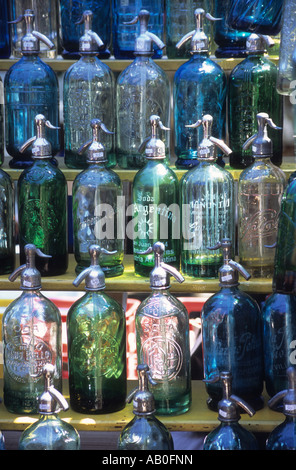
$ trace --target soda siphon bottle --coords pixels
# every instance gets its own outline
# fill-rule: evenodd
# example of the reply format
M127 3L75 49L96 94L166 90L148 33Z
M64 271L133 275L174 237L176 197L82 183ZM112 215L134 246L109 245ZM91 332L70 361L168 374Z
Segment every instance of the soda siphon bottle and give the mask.
M287 370L288 388L279 392L268 401L268 406L272 409L276 409L279 402L282 402L283 406L283 413L285 416L285 420L279 425L275 427L268 437L266 443L266 450L296 450L296 372L295 367L289 367Z
M120 1L112 0L112 15L113 51L115 59L134 59L134 45L136 37L136 33L128 26L140 9L146 9L151 12L150 21L151 32L162 39L164 35L164 0L145 0L141 1L137 0ZM162 49L154 47L153 59L159 59L162 57Z
M92 119L91 126L93 135L91 140L82 145L78 152L79 154L87 150L87 155L86 159L88 167L75 177L72 188L74 253L77 264L76 273L80 272L90 265L89 247L93 244L98 244L103 248L113 252L112 256L106 256L102 254L100 265L106 277L111 277L121 275L124 269L123 264L124 250L125 208L122 184L118 175L112 170L106 167L107 161L106 151L102 142L101 133L111 133L100 119Z
M44 254L32 244L27 244L25 248L26 264L19 267L10 275L9 280L13 282L20 274L21 278L20 287L23 293L7 307L3 315L2 328L4 363L3 373L4 377L4 404L11 413L29 414L38 412L38 399L43 390L43 368L45 364L50 363L56 368L53 379L54 387L61 392L62 386L62 329L61 316L57 307L41 293L41 276L35 265L35 256L48 259L48 256Z
M237 193L238 201L238 249L240 261L254 278L272 278L274 270L274 261L275 249L270 247L276 243L281 200L286 184L286 177L283 171L272 163L273 145L268 135L267 127L280 130L273 122L266 113L257 113L258 132L249 138L242 148L246 150L251 146L254 162L240 174Z
M287 0L283 3L282 22L278 67L277 86L277 92L283 95L288 95L292 94L295 88L295 82L292 83L295 78L293 70L293 57L295 48L296 34L296 4L294 0Z
M204 443L203 450L259 450L259 445L254 435L249 431L239 424L240 417L239 408L241 408L252 417L255 413L255 412L249 404L237 396L232 394L231 385L232 374L228 372L221 372L220 376L220 380L222 384L223 392L222 398L219 402L218 407L218 418L220 422L220 425L206 436Z
M83 15L79 22L85 24L85 31L79 42L80 59L71 66L64 75L63 92L65 140L64 146L65 150L65 163L67 167L77 169L83 169L87 167L86 160L78 152L80 145L91 137L89 122L93 119L100 117L107 127L113 129L115 125L115 83L113 74L110 68L97 58L98 49L103 43L97 34L91 30L93 13L88 10L83 12ZM109 166L115 166L116 162L114 143L114 138L112 134L104 134L101 138L107 151Z
M199 164L197 157L197 151L198 145L202 139L202 128L198 128L194 135L185 124L193 124L192 115L192 109L199 117L209 113L213 118L213 132L219 139L225 139L226 125L226 100L227 82L226 75L222 68L209 57L209 42L208 38L205 34L203 24L205 18L210 21L218 20L207 13L203 9L199 8L194 11L194 15L196 23L196 30L188 33L180 40L176 46L179 50L186 42L190 40L191 44L190 52L192 57L178 68L174 76L173 88L174 116L175 144L175 153L177 157L176 168L187 169ZM217 159L221 160L223 154L219 154Z
M263 406L262 392L263 388L263 353L261 313L258 304L247 294L239 289L239 274L248 280L250 275L242 266L231 259L231 251L232 245L230 239L224 239L211 249L223 248L223 264L219 271L220 291L212 295L204 304L201 315L204 371L205 379L209 396L207 403L210 409L217 410L217 405L222 396L222 390L221 383L214 381L222 371L227 370L231 372L234 393L252 405L257 410Z
M157 384L151 379L149 368L145 363L137 366L139 384L137 389L130 394L127 400L129 402L133 400L133 409L134 417L125 427L119 436L117 448L119 450L174 450L174 444L171 434L161 421L158 420L155 415L155 405L153 393L149 389L148 381L153 385Z
M83 27L80 25L79 20L82 16L84 11L89 10L93 12L93 25L94 31L99 31L103 44L99 52L99 57L102 59L107 59L110 57L110 53L109 49L111 40L111 4L110 0L102 0L98 1L94 0L60 0L61 41L62 47L62 56L64 59L77 60L80 58L79 51L79 40L83 33Z
M267 113L271 119L283 128L283 97L275 92L271 94L270 90L276 90L277 74L277 67L268 57L264 55L265 49L265 43L268 45L274 44L271 38L255 34L251 34L247 41L247 47L248 57L238 64L232 71L229 78L228 89L228 108L229 144L233 151L229 159L230 166L237 169L241 168L245 168L253 163L253 157L251 148L245 149L243 146L244 142L257 132L257 114L263 111ZM270 130L270 136L273 143L273 154L270 161L280 167L282 161L282 144L283 132L276 130Z
M33 165L25 169L21 174L18 181L19 236L20 244L20 259L24 261L24 248L27 243L34 243L37 247L52 258L37 260L37 268L43 276L50 276L64 274L68 266L68 250L67 191L67 183L64 175L60 169L52 163L51 144L45 139L45 128L56 129L43 115L38 114L35 118L36 135L24 143L20 149L20 154L32 145Z
M229 10L227 19L229 27L241 31L255 32L261 34L275 36L281 31L281 21L283 4L283 0L230 0Z
M117 141L116 148L118 165L122 168L137 169L142 168L146 163L146 159L141 154L139 150L142 143L150 133L150 124L149 119L151 115L158 115L166 127L169 127L170 117L170 84L167 74L152 60L153 50L152 45L154 41L161 50L165 47L164 43L156 36L148 31L148 25L150 14L147 10L141 10L136 19L130 23L133 24L137 20L140 24L140 33L136 38L134 51L135 59L126 69L121 72L117 80L116 91L116 98L117 108L116 112L117 132ZM167 156L169 153L169 142L167 138L165 142Z
M229 238L234 242L234 182L231 173L216 164L216 145L227 155L232 151L223 141L212 136L212 129L213 117L205 114L202 119L188 127L195 128L201 126L203 127L204 136L198 147L198 155L199 165L191 169L182 177L180 185L182 212L181 221L182 225L181 258L182 271L189 276L210 278L217 277L223 259L222 254L211 251L208 247L214 246L220 239Z
M9 0L1 0L0 3L0 59L8 59L11 53L10 38L10 32L9 21L10 17L9 10Z
M44 381L44 391L39 398L38 409L39 416L38 420L27 427L22 433L19 442L18 450L53 450L57 451L64 450L80 450L80 437L76 429L69 423L61 419L57 414L61 411L67 411L69 407L67 401L59 391L54 388L53 379L55 372L55 367L51 364L46 364L43 369Z
M157 241L146 253L154 252L155 266L150 275L150 285L152 292L140 305L136 311L135 322L138 364L147 364L150 370L152 380L157 383L153 386L153 392L157 415L179 415L189 410L191 403L191 382L189 332L189 315L184 305L169 292L171 275L180 283L185 280L176 269L163 262L165 247L163 243Z
M11 273L14 269L15 265L15 224L14 217L15 213L14 208L14 186L11 177L4 170L0 169L0 275Z
M25 168L32 165L31 152L28 150L21 153L19 149L23 143L34 134L34 119L36 115L40 113L46 115L51 123L55 126L58 126L59 120L59 94L57 76L50 66L41 60L38 55L40 50L40 41L43 41L49 48L53 47L53 43L41 33L33 30L34 16L33 10L26 10L24 14L12 23L17 24L24 20L26 24L26 33L22 40L22 58L10 67L5 76L4 83L5 107L6 149L12 158L9 162L9 166L13 168ZM59 136L57 131L51 135L52 151L55 156L59 150Z
M96 414L115 412L124 408L126 397L126 334L125 315L121 305L102 291L105 289L105 276L99 264L100 252L109 255L107 251L96 245L91 245L90 250L91 263L89 267L80 273L73 283L76 288L85 278L85 287L86 293L72 305L68 312L67 323L70 404L73 410L81 413Z
M164 127L158 116L153 115L150 117L151 133L151 137L145 140L142 147L145 151L147 162L144 168L140 169L135 176L133 183L133 214L136 232L133 238L134 265L136 274L145 276L149 276L151 271L154 266L154 254L144 255L139 253L145 251L157 241L164 243L165 251L164 261L179 269L180 261L180 231L179 227L180 223L179 202L179 182L177 177L173 170L166 164L165 144L158 136L158 128L165 130L170 130Z

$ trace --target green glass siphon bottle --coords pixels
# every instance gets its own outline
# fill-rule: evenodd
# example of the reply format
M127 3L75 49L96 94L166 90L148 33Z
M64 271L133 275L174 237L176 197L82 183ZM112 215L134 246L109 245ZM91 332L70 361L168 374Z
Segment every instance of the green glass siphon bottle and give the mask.
M32 137L21 146L20 153L32 145L32 151L33 165L23 170L18 181L18 204L19 222L20 256L21 262L24 262L24 248L27 243L32 243L43 252L51 256L49 259L36 259L36 265L42 276L50 276L64 274L68 267L68 236L67 201L68 195L67 182L63 173L57 166L52 164L52 154L51 145L45 138L45 128L56 129L42 114L38 114L35 118L36 136Z
M77 287L85 278L85 294L70 307L67 317L67 324L69 379L70 404L72 409L80 413L95 414L110 413L120 410L125 407L126 393L126 331L125 314L120 304L102 291L105 289L105 276L99 264L99 258L100 252L109 255L107 251L94 244L89 249L91 261L91 265L79 274L73 283Z
M9 174L4 171L5 170L0 169L0 275L11 273L14 269L15 265L15 217L14 200L15 198L13 181Z
M146 139L141 147L145 149L146 165L136 173L133 183L133 218L135 233L133 234L133 248L135 273L139 275L149 276L152 268L154 267L154 257L153 253L145 255L139 253L145 251L157 241L163 242L166 250L163 260L179 270L180 258L180 232L179 228L180 224L179 201L179 183L176 175L166 162L165 144L158 136L158 128L165 130L170 130L162 124L159 116L154 115L150 116L151 136Z

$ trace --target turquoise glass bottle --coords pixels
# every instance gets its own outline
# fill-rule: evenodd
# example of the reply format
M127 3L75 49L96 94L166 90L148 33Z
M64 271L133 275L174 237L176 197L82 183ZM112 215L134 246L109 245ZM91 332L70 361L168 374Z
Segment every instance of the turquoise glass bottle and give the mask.
M295 47L296 33L296 4L294 0L287 0L283 3L282 22L282 26L280 36L280 42L277 83L277 92L283 95L289 95L294 94L295 98L295 85L294 80L295 78L293 68L293 59Z
M190 50L191 58L178 68L174 76L173 89L174 111L175 149L175 153L177 157L176 164L176 168L188 169L199 164L197 157L197 150L202 137L203 132L202 128L198 128L194 135L186 125L193 124L193 109L196 116L210 114L213 118L213 134L220 139L225 139L226 127L226 101L227 81L226 74L220 66L209 57L209 42L208 38L205 34L203 24L205 19L212 21L217 21L210 14L199 8L194 11L194 15L196 23L196 30L188 33L180 40L176 46L179 50L189 39L191 44ZM217 162L221 163L222 155L219 150Z
M11 177L4 170L0 169L0 275L11 273L14 269L15 263L15 222L14 218L15 214L14 207L14 201L15 197L14 192L14 186Z
M2 328L4 363L3 373L4 379L4 405L11 413L26 414L38 413L38 399L44 389L43 372L44 364L51 363L55 369L53 380L54 386L57 390L62 391L62 328L61 315L57 307L41 293L41 276L35 265L35 256L48 259L48 256L44 254L32 244L28 244L25 248L26 264L19 267L10 275L9 280L14 282L20 274L21 278L20 287L23 293L7 307L3 315Z
M227 19L229 27L242 31L254 32L261 34L275 36L281 31L281 23L283 4L284 0L230 0L230 5Z
M84 11L80 23L84 23L85 31L79 41L79 47L80 59L70 66L64 75L63 88L63 98L64 126L65 132L64 139L65 163L67 167L77 169L83 169L88 166L84 157L78 153L82 141L85 142L91 138L91 130L89 124L92 119L99 118L104 122L109 129L114 129L115 125L115 81L113 73L109 67L100 60L97 56L99 48L103 43L99 36L91 29L92 25L93 13L90 10ZM105 134L101 137L108 156L108 166L115 166L116 162L114 137L113 134Z
M135 322L138 364L147 364L154 382L153 391L157 415L175 415L184 413L191 407L191 375L189 333L189 315L184 305L169 292L171 275L180 283L185 280L176 269L162 261L166 249L163 243L157 242L146 252L155 254L155 266L150 273L150 285L152 292L140 305L136 311Z
M109 254L97 245L93 245L89 248L91 260L90 266L80 273L73 283L77 287L85 278L85 294L70 307L67 317L67 325L70 403L72 409L80 413L94 414L109 413L121 410L125 407L126 393L126 330L125 315L122 307L119 303L103 292L105 288L105 276L99 264L99 257L101 252Z
M214 294L205 302L201 312L203 356L205 380L209 397L207 403L210 409L216 410L219 401L222 397L222 391L221 382L215 380L224 369L232 373L232 386L235 394L241 397L257 410L263 407L262 393L263 389L263 373L264 369L263 358L262 327L261 314L258 304L246 293L239 289L239 273L247 280L250 276L242 266L231 259L232 245L230 239L223 239L213 249L222 248L224 260L219 272L220 290Z
M40 50L40 41L46 43L49 48L53 47L53 43L46 38L43 34L33 30L34 18L34 12L31 10L26 10L24 14L14 22L17 23L23 20L26 22L26 33L22 40L22 58L10 67L5 76L4 82L5 112L6 150L12 158L9 162L10 167L15 168L25 168L32 165L31 151L27 150L21 153L19 149L34 133L34 120L36 115L40 113L46 115L49 121L55 126L59 126L59 94L57 76L50 66L41 60L38 55ZM53 155L57 154L59 150L59 135L57 131L50 135Z
M150 126L149 119L151 115L158 115L165 126L169 128L170 118L170 83L166 72L152 59L153 51L153 41L161 50L165 47L164 43L156 36L147 30L150 14L147 10L141 10L137 18L140 24L140 33L136 38L134 50L135 59L118 76L116 87L116 121L117 131L116 146L117 164L124 169L140 169L146 164L146 160L138 149L150 133ZM169 139L165 139L166 153L169 156Z
M159 450L174 450L174 444L171 434L163 424L155 415L155 404L153 394L149 389L148 382L155 384L150 375L149 367L146 364L137 366L139 380L138 389L134 390L129 396L127 400L129 402L133 400L133 409L134 417L124 428L119 437L117 448L119 450L150 450L154 451Z
M11 54L10 35L10 29L9 22L10 16L9 5L9 1L7 0L1 0L0 7L1 11L0 20L0 25L1 29L0 36L0 58L3 59L7 59L9 58Z
M90 262L89 247L93 244L97 244L113 253L109 257L102 254L100 263L106 277L118 276L123 273L124 268L123 264L125 233L125 208L122 184L120 178L114 171L107 167L107 157L105 148L102 142L102 133L111 133L100 119L92 119L90 127L92 131L92 139L81 146L78 153L82 153L87 150L87 155L86 159L88 167L76 176L72 186L74 255L77 263L76 268L77 274L88 267Z
M212 127L213 119L211 115L206 115L196 123L189 126L194 129L202 125L204 134L198 148L198 155L199 165L188 171L182 178L180 184L182 214L181 218L182 228L181 251L181 261L182 271L189 276L207 278L218 277L218 272L223 260L223 254L211 251L209 247L216 245L217 241L229 237L234 243L234 183L232 175L226 170L216 164L216 145L227 155L232 151L223 141L212 136Z
M66 179L62 171L56 166L52 164L52 152L50 143L45 138L45 128L57 130L43 115L37 115L34 120L36 129L36 135L23 144L20 150L20 154L32 145L33 165L23 170L18 181L19 234L20 244L20 258L22 263L24 259L24 248L27 243L32 243L43 252L51 256L51 259L37 259L37 268L43 276L57 275L64 274L68 267L68 235L67 202L68 192Z
M239 178L237 191L238 209L238 250L240 262L244 265L253 278L272 278L274 270L274 262L275 248L271 248L276 244L278 228L278 222L282 196L286 185L286 177L283 171L271 162L273 151L273 144L268 135L267 127L281 131L273 122L266 113L257 113L258 132L249 138L243 146L244 150L251 146L254 163L242 171Z
M232 375L228 372L221 372L220 379L222 383L223 393L221 400L219 401L218 408L219 412L218 417L220 425L206 436L204 443L203 450L224 450L228 451L239 450L243 451L250 450L259 450L259 445L254 435L244 427L239 424L240 417L239 408L242 408L250 417L254 416L255 412L249 404L236 395L232 394L231 385Z
M251 34L247 41L247 48L248 56L234 68L230 74L228 86L228 114L229 144L233 152L230 156L229 161L231 167L238 169L245 168L254 162L251 148L244 148L244 143L253 135L257 133L257 121L256 117L258 113L265 112L279 127L283 128L283 97L276 92L277 74L277 67L265 54L265 42L268 45L273 44L271 38L260 36L256 34ZM282 147L283 131L270 129L270 137L273 142L273 154L270 161L280 167L282 161ZM269 90L275 90L274 94Z
M30 425L23 431L19 440L18 450L26 450L30 451L37 450L41 451L50 450L56 451L67 450L80 450L80 437L77 431L71 424L66 421L61 419L57 414L61 411L67 411L69 407L67 401L59 391L54 388L53 379L55 372L55 367L51 364L46 364L43 369L44 381L44 391L40 396L38 402L38 410L39 416L38 420Z
M169 263L178 270L180 263L180 242L179 238L180 234L179 226L180 222L179 203L179 182L175 172L166 164L165 144L158 136L158 129L169 130L168 128L164 127L158 116L150 115L151 135L143 144L147 161L146 165L136 173L133 183L133 213L135 228L135 233L133 239L133 243L134 263L135 273L144 276L149 276L151 271L154 266L154 258L153 254L148 255L138 254L145 251L157 241L163 242L166 248L164 261Z

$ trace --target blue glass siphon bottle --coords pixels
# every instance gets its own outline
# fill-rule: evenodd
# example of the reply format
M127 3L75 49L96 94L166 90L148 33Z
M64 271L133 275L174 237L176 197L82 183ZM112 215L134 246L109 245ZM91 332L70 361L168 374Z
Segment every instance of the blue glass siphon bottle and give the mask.
M145 154L147 161L146 165L136 173L133 183L133 215L135 232L133 235L133 243L134 263L135 273L139 275L149 276L152 268L154 267L154 254L145 255L138 253L145 251L157 241L163 242L166 249L164 257L164 261L179 269L180 261L180 221L179 198L179 182L175 172L166 164L165 144L158 136L158 129L169 130L168 128L164 127L158 116L153 115L150 117L151 135L144 142L141 148L145 148Z
M203 450L226 450L230 451L235 450L259 450L259 445L254 435L244 427L239 424L240 417L239 408L242 408L244 412L248 413L250 417L254 416L255 412L249 404L236 395L232 394L231 385L232 377L230 372L221 372L220 377L218 377L222 383L223 394L218 406L218 418L220 422L220 425L206 436L204 443Z
M191 58L178 68L174 76L173 87L174 119L176 166L177 168L188 169L199 164L197 157L197 153L198 145L202 139L203 129L199 127L194 135L188 128L187 124L193 124L193 109L196 115L201 116L209 113L213 118L213 134L220 139L225 139L226 129L226 103L227 81L226 74L220 66L209 57L209 41L204 31L204 19L211 21L217 20L200 8L194 11L194 15L196 23L195 30L188 33L175 45L179 49L190 40L191 45L190 50ZM219 149L218 154L217 163L222 163L222 154Z
M116 121L117 131L116 148L117 162L120 167L126 169L140 169L146 164L146 160L138 149L150 133L150 126L149 119L151 115L158 115L165 126L169 128L170 118L170 83L166 73L152 58L153 53L152 44L156 43L161 50L165 47L164 43L156 36L147 30L150 14L147 10L141 10L137 18L140 24L140 33L136 38L134 51L135 57L134 61L123 70L118 77L116 87ZM166 153L169 156L169 139L165 139Z
M166 249L163 243L157 242L143 254L154 253L155 265L150 274L150 285L152 292L140 305L137 309L135 319L137 350L138 364L148 364L152 379L156 383L153 387L153 392L157 415L175 415L185 413L191 406L191 371L189 337L189 315L184 305L169 292L171 275L180 283L185 280L176 269L162 261Z
M83 12L83 15L79 22L85 24L85 30L83 35L79 41L79 47L80 59L68 68L64 76L63 91L64 128L65 130L64 142L65 158L65 163L67 167L77 169L83 169L87 167L86 159L78 152L82 142L85 142L91 138L91 129L89 124L92 119L100 118L110 130L115 128L115 86L114 75L110 68L97 57L98 49L103 43L99 36L91 29L92 25L93 13L88 10ZM106 149L108 158L108 166L116 166L115 145L113 134L107 133L102 134L102 141Z
M36 115L40 113L46 115L50 122L55 126L59 126L59 94L57 76L50 66L41 60L38 55L40 50L40 41L46 43L48 47L53 47L53 43L46 38L43 34L33 30L34 18L34 12L31 10L26 10L24 14L13 23L17 23L24 20L26 24L26 33L22 40L22 58L10 67L5 76L4 83L5 109L6 149L12 158L9 162L10 167L15 168L25 168L32 165L31 152L28 150L21 153L19 149L23 143L31 137L34 133L34 120ZM51 135L52 151L54 156L59 152L59 134L56 132Z
M2 328L4 363L3 375L4 379L4 405L11 413L30 414L38 412L38 399L44 389L43 372L44 364L51 363L55 369L53 381L55 388L60 391L62 390L62 326L61 315L56 305L41 293L41 276L35 265L35 257L49 258L32 244L28 244L25 248L26 264L19 267L10 275L9 280L13 282L20 274L21 278L20 287L23 293L7 307L3 315Z
M137 366L139 380L138 388L131 393L126 400L129 402L133 400L133 409L134 417L124 428L119 437L118 441L117 450L123 450L174 450L174 445L172 435L160 420L155 416L155 404L153 392L149 391L149 382L153 385L155 384L150 375L149 367L143 364Z
M51 364L46 364L43 369L44 382L44 391L40 396L38 402L38 409L39 417L36 422L32 423L23 431L19 440L18 450L27 450L31 451L36 450L42 451L47 450L59 451L64 450L80 450L80 437L77 431L71 424L66 421L61 419L57 414L61 411L67 411L69 407L67 401L59 391L54 388L53 379L55 372L55 367Z
M227 155L232 151L223 141L212 136L212 127L213 119L211 115L206 115L196 123L188 126L194 129L199 126L203 126L204 136L198 147L198 155L199 165L189 170L182 178L180 184L182 214L181 219L182 234L181 245L181 261L182 271L189 276L207 278L218 277L218 273L223 258L221 253L211 251L208 247L214 246L220 239L229 238L234 242L234 182L231 173L216 164L216 145Z
M218 249L222 248L224 261L219 271L220 291L212 295L204 304L201 315L204 371L205 379L209 396L207 402L210 409L217 409L217 405L222 396L221 382L215 380L224 369L232 373L232 386L235 394L241 397L257 410L263 407L262 391L263 387L263 373L264 369L263 360L262 326L261 313L257 302L239 288L239 273L247 280L251 276L241 265L231 259L231 253L232 245L230 239L223 239L212 249Z

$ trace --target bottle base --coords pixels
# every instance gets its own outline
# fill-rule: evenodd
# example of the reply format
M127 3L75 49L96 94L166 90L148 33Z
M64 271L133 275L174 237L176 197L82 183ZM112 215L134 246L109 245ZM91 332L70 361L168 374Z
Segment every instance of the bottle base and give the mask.
M71 60L79 60L81 57L80 53L78 51L68 51L65 49L64 49L61 54L64 59ZM97 57L102 60L110 58L111 54L111 53L108 48L98 52ZM78 49L78 43L77 45L77 49Z
M13 169L20 169L20 170L29 168L30 167L33 165L34 161L33 159L27 160L17 160L12 158L9 162L9 167ZM58 162L56 158L53 157L50 161L54 166L58 166Z
M117 155L117 163L120 168L125 169L140 169L144 167L147 162L146 158L142 155L124 155L120 154L122 155Z
M240 398L247 402L256 412L264 407L264 400L262 396L256 397L252 395L244 396L240 394ZM222 397L218 399L217 398L215 399L211 397L208 397L207 402L206 402L209 409L216 412L218 411L218 404L220 400ZM246 412L241 408L240 407L240 413L242 414Z
M219 266L215 265L208 265L202 264L204 265L190 264L186 264L182 263L182 269L183 273L189 276L196 278L218 278L219 272L219 268L221 264Z
M124 270L124 268L123 264L118 264L120 265L112 266L101 266L102 271L103 271L106 278L117 277L123 274ZM82 265L77 264L75 271L76 274L79 274L84 270L89 267L89 264L85 266L80 266Z
M216 49L215 54L216 58L244 58L247 56L247 52L245 48L224 48L220 47Z

